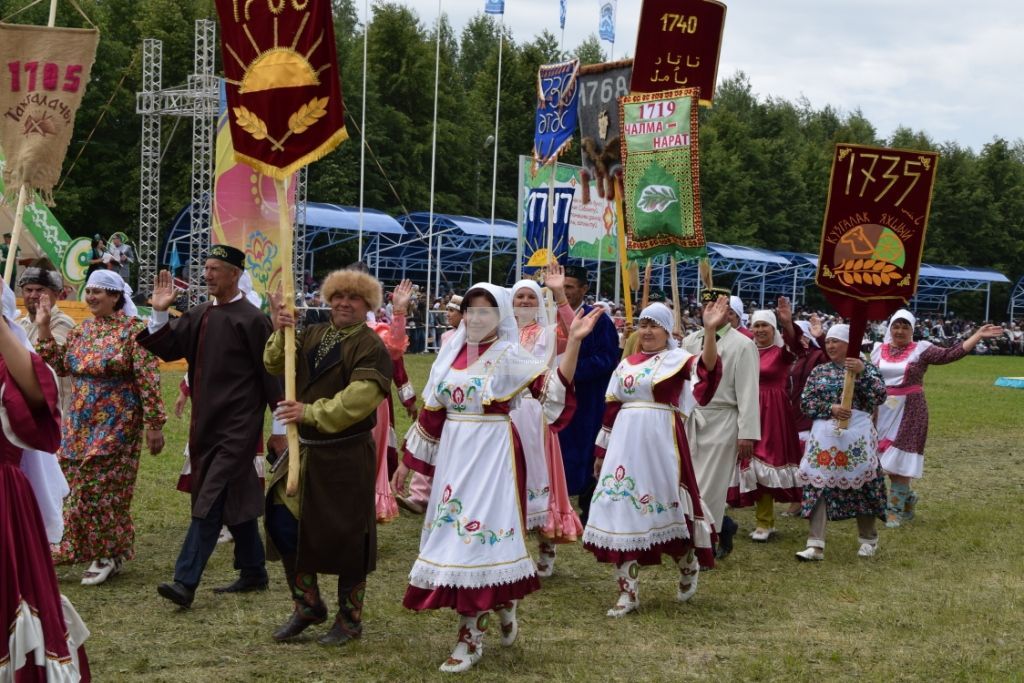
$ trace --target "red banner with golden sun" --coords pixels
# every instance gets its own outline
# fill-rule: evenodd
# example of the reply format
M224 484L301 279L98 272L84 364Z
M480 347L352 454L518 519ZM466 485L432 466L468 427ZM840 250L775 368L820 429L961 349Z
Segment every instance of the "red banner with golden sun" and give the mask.
M284 180L305 165L322 158L348 137L344 123L344 110L337 59L330 0L216 0L222 35L222 51L232 138L236 159L271 177Z
M938 159L938 153L838 144L835 151L823 228L816 282L828 299L843 317L863 320L882 319L909 301L916 289Z

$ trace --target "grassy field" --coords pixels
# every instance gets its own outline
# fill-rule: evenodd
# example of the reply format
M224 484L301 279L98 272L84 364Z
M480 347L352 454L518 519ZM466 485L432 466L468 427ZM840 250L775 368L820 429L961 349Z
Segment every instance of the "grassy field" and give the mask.
M520 606L521 637L512 648L502 648L495 633L488 634L485 658L464 680L493 680L499 676L531 681L668 680L1020 680L1024 679L1024 561L1022 557L1024 486L1024 391L992 387L998 375L1024 375L1024 359L974 357L928 372L926 390L931 408L931 433L917 519L902 529L882 531L879 554L871 560L859 560L853 521L829 525L826 562L798 564L792 554L804 546L806 522L782 518L778 540L757 546L745 537L754 524L751 509L737 512L741 530L732 556L701 577L698 595L686 606L674 602L677 571L667 565L641 571L641 611L618 621L603 616L616 597L611 571L575 545L560 552L555 576ZM168 422L166 453L155 457L144 454L134 504L137 556L118 577L97 588L78 585L82 566L59 569L62 585L93 633L87 645L96 681L398 681L445 680L437 669L454 643L456 619L450 611L416 614L401 608L407 573L415 557L421 519L406 515L379 530L379 566L368 582L364 639L344 649L325 649L314 642L322 626L305 643L275 644L269 634L291 611L281 568L272 565L269 593L217 597L209 588L233 580L231 546L221 546L212 558L192 610L178 610L157 595L155 585L171 578L173 564L189 518L188 497L174 489L180 468L186 418ZM409 356L408 367L420 389L431 357ZM180 374L166 374L164 398L171 406ZM337 596L326 593L333 612Z

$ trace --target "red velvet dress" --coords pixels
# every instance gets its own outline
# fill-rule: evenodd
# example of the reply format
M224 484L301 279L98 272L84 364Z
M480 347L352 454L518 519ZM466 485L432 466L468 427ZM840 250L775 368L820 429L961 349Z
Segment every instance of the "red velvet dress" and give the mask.
M761 439L755 443L753 457L739 461L737 476L729 490L727 500L728 504L735 508L751 506L766 493L779 502L800 502L803 488L795 480L802 456L798 435L787 390L791 366L797 357L785 347L773 346L760 348L759 409L761 428Z
M60 444L60 422L55 378L40 357L32 353L32 362L47 402L47 408L31 411L0 358L0 416L3 428L0 438L0 588L0 615L4 629L0 642L0 680L31 681L59 680L63 681L90 680L84 649L78 646L88 634L79 620L69 626L65 619L65 608L71 616L74 611L60 593L42 518L31 485L19 467L24 447L54 453Z

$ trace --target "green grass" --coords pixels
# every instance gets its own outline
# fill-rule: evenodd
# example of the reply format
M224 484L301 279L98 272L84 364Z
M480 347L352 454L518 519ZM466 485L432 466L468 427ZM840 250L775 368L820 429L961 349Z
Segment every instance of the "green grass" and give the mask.
M616 597L611 571L576 545L561 550L554 577L520 606L521 635L514 647L502 649L495 634L488 635L485 658L464 680L495 680L498 676L537 681L642 680L935 680L1024 680L1024 562L1019 544L1024 537L1024 448L1021 437L1024 391L992 387L998 375L1024 375L1024 359L974 357L929 371L925 389L931 408L931 430L917 519L901 530L882 530L879 554L869 562L856 558L856 527L851 521L829 525L826 562L798 564L792 554L804 546L806 522L782 518L778 540L757 546L745 538L754 523L751 509L736 513L741 529L733 555L701 579L697 596L687 606L674 603L676 572L667 565L641 571L641 611L618 621L603 616ZM156 584L171 579L173 564L189 518L187 495L175 491L187 418L168 423L166 453L155 457L144 454L134 504L137 555L122 575L97 588L79 586L81 566L59 569L63 587L93 632L87 647L97 681L228 681L448 680L436 670L454 643L456 619L450 611L416 614L401 608L407 573L416 555L421 518L406 516L379 529L379 566L368 582L364 639L343 649L325 649L310 641L276 645L268 635L291 611L280 567L272 565L269 593L216 597L209 588L233 580L230 546L220 546L212 559L192 610L178 610L156 595ZM422 387L431 356L408 356L407 365L418 389ZM179 374L166 374L163 395L171 406ZM400 434L409 422L400 414ZM327 592L333 610L337 597Z

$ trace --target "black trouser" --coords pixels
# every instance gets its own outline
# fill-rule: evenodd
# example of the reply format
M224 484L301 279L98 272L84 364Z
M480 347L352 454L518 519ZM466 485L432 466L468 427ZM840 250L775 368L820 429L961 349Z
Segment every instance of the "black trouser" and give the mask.
M199 583L206 565L216 546L222 526L223 513L227 492L225 489L211 507L205 518L193 517L175 565L175 580L194 590ZM244 578L266 579L265 554L257 519L253 519L242 523L228 526L234 538L234 566Z

